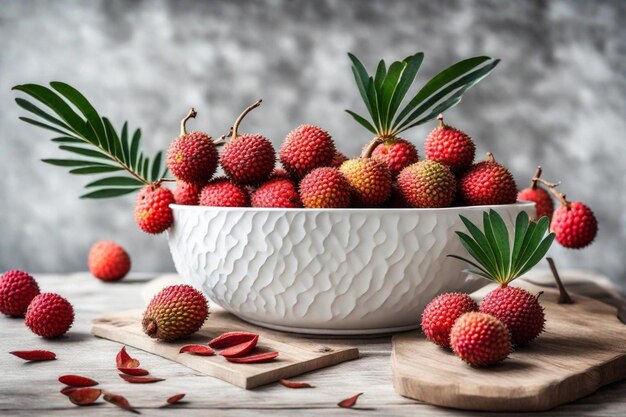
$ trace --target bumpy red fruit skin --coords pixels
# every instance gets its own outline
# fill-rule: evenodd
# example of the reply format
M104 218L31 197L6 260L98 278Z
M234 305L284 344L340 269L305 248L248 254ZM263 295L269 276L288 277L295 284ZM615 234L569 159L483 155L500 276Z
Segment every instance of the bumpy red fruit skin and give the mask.
M478 304L466 294L456 293L447 293L434 298L426 307L422 315L421 326L422 330L427 338L434 343L445 348L450 348L450 332L454 323L459 317L465 313L478 311Z
M115 281L120 280L125 277L130 270L131 266L131 261L130 257L124 248L112 241L99 241L92 246L88 256L88 267L90 271L95 277L104 281Z
M171 191L156 184L151 184L142 188L137 197L135 209L135 219L137 224L144 232L152 234L159 234L165 231L172 225L174 220L173 213L169 205L175 203L174 197Z
M206 298L196 289L188 285L173 285L165 288L152 299L144 313L142 323L144 332L151 337L160 340L170 341L193 334L201 328L208 315L208 304Z
M190 132L179 137L172 141L168 149L167 164L173 175L178 179L189 182L203 183L211 179L217 168L218 158L218 154L217 147L209 136L201 132Z
M274 170L270 176L269 180L281 178L290 180L292 179L290 174L285 170L280 168L278 168Z
M597 235L598 227L597 220L592 210L583 203L575 201L557 208L553 215L551 225L551 231L555 233L557 242L566 248L577 249L583 248L591 244Z
M329 166L333 163L333 159L335 155L335 147L331 137L327 132L315 126L309 125L301 125L287 135L280 149L279 154L280 160L283 168L296 178L302 178L309 172L318 167Z
M338 168L343 164L343 162L347 161L348 159L346 155L339 151L335 151L335 153L332 161L330 165L331 167Z
M246 185L256 185L266 181L274 169L276 157L272 144L263 135L243 135L231 140L225 145L220 157L220 162L225 172L233 182Z
M511 204L516 203L517 193L517 187L514 179L510 172L504 167L496 162L488 161L483 161L472 166L460 179L458 189L459 197L461 204L468 206L479 205L488 205Z
M33 333L46 338L54 338L59 337L66 333L72 326L74 319L74 311L72 305L64 298L57 294L49 293L42 293L33 299L28 308L25 318L25 324Z
M454 176L447 166L437 162L429 160L423 160L407 167L398 175L397 184L404 198L410 206L420 208L430 208L447 207L451 205L454 200L456 191L456 181Z
M351 201L353 206L362 207L379 207L385 202L390 194L392 185L392 176L390 171L383 162L370 158L356 158L344 162L339 169L350 185L351 189Z
M174 199L176 204L185 205L199 205L199 194L204 184L196 183L190 183L182 181L177 181L173 193Z
M268 181L259 187L252 195L252 207L288 208L296 208L303 207L295 185L291 180L282 178L277 178Z
M34 278L28 273L18 270L8 270L0 278L0 313L10 316L19 317L23 317L30 303L36 296L40 294L40 290L38 285Z
M372 153L372 158L382 161L388 166L394 178L406 167L417 162L418 160L418 153L416 147L410 142L401 138L392 138L386 139L376 147Z
M495 316L507 326L511 334L511 338L514 344L521 345L528 343L539 335L543 330L545 321L543 309L539 303L536 296L520 288L514 287L507 286L500 287L490 292L482 301L479 308L481 312Z
M250 205L249 193L245 188L234 183L224 177L218 177L208 183L202 190L199 199L200 206L234 207L246 207Z
M512 349L509 330L502 322L493 316L484 313L476 312L468 312L459 317L453 326L450 335L450 344L453 351L460 359L473 366L480 367L493 365L502 361L507 358Z
M305 176L300 183L299 188L300 197L305 207L310 208L345 208L350 206L350 185L343 175L337 169L329 167L322 167L315 169Z
M554 211L554 203L550 195L547 191L540 187L533 188L529 187L520 191L517 196L517 200L535 202L536 215L533 219L535 220L545 216L551 219Z
M427 158L434 161L442 163L450 167L454 173L459 174L465 171L473 162L475 155L475 145L470 136L463 132L451 126L444 125L434 129L427 137L425 143L425 153Z

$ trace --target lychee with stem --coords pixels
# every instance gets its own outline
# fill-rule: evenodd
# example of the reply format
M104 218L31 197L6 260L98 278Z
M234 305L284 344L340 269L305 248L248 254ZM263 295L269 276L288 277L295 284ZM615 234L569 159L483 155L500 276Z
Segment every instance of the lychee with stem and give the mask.
M462 315L467 312L478 311L478 305L469 295L460 293L447 293L434 298L426 307L422 315L421 326L423 332L427 339L440 346L446 348L450 348L450 332L455 321Z
M457 319L452 328L450 334L450 345L455 354L461 359L472 366L479 367L491 366L503 361L508 357L512 349L510 333L506 326L500 320L493 316L488 314L477 312L467 312Z
M398 187L404 198L410 206L418 208L432 208L447 207L451 205L454 200L456 191L456 180L449 167L441 163L429 160L424 160L415 163L403 169L399 175L397 181Z
M425 153L427 158L434 161L442 163L450 167L453 173L458 174L462 173L472 165L474 159L476 147L471 137L462 131L444 123L443 118L443 114L438 115L439 124L427 137L425 143Z
M36 296L40 294L40 289L35 279L29 274L20 270L8 270L0 278L0 313L14 317L23 317L30 303Z
M597 234L598 228L598 222L592 210L586 205L578 201L569 201L564 194L557 191L552 187L550 190L559 200L562 205L556 209L552 217L551 227L551 231L556 234L556 240L561 246L572 249L581 249L591 244L594 240Z
M88 257L88 267L93 276L103 281L117 281L122 279L129 273L131 266L131 259L126 250L118 244L112 241L98 241L91 248Z
M224 148L220 156L220 163L226 174L233 182L245 185L257 185L267 180L274 169L276 157L274 149L270 141L263 136L258 134L254 135L245 134L239 136L238 129L240 124L246 115L261 104L262 100L258 101L246 108L236 120L233 126L231 136Z
M385 163L391 172L394 178L406 167L417 162L418 160L418 153L415 145L405 139L396 137L389 138L382 138L381 143L372 151L372 158L379 160Z
M248 207L250 204L250 198L248 190L242 186L234 183L225 177L217 177L208 183L201 191L199 198L199 205L204 206L231 207Z
M286 208L299 208L303 206L295 184L290 179L280 178L276 178L268 181L260 186L253 192L251 202L253 207Z
M329 133L319 127L311 125L301 125L288 134L280 148L279 155L282 166L287 171L294 177L300 179L317 167L330 166L333 162L336 152L334 143Z
M339 170L331 167L321 167L313 170L302 179L299 186L299 194L304 206L308 208L345 208L350 206L350 184Z
M218 153L216 145L210 136L202 132L187 132L186 128L186 124L189 119L196 117L197 113L192 107L189 113L181 122L179 137L172 141L168 149L167 160L167 164L171 172L177 179L189 182L202 183L210 180L217 168L218 160Z
M539 180L543 169L539 166L537 169L529 187L520 191L517 196L517 200L535 202L536 215L533 220L535 220L545 216L551 219L554 209L554 203L550 194L542 187L538 185Z
M392 176L391 172L385 163L371 157L372 152L379 142L372 142L369 146L365 148L361 157L349 160L344 162L339 169L350 185L351 191L351 200L353 205L360 207L379 207L386 201L390 194L392 185Z
M35 297L29 305L26 312L25 321L26 326L34 333L45 338L54 338L59 337L66 333L72 326L74 319L74 310L72 305L63 297L57 294L51 293L42 293Z
M165 231L173 224L174 220L173 213L169 205L176 203L172 193L169 189L162 187L160 182L156 182L145 186L141 189L136 199L135 212L135 219L137 224L144 232L152 234L159 234Z
M458 182L458 188L459 198L462 204L470 206L477 205L493 205L512 204L516 202L517 196L517 187L514 179L511 173L503 166L495 161L494 157L491 153L487 153L487 159L471 166L463 175Z

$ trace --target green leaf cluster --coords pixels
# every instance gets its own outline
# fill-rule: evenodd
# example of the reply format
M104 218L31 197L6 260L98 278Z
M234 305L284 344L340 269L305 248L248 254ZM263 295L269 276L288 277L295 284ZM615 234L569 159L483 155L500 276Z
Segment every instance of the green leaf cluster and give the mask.
M13 89L25 93L53 112L46 111L29 101L19 97L15 99L18 106L39 118L19 117L22 121L61 135L52 139L61 150L73 154L73 159L42 159L48 164L69 168L69 173L77 175L89 175L98 174L102 177L85 185L88 191L80 198L102 198L115 197L131 193L145 185L163 178L168 170L162 168L162 151L158 152L152 159L140 151L141 137L141 130L137 129L131 134L126 121L118 133L108 118L101 117L89 101L76 88L61 82L50 82L51 88L35 84L16 85Z
M456 232L462 243L475 262L460 256L452 255L447 256L459 259L476 268L464 271L478 275L505 285L528 271L543 259L553 242L555 237L554 233L547 233L550 223L548 217L543 217L536 222L530 222L527 212L520 212L516 218L514 235L511 247L507 227L501 216L494 209L483 213L483 227L482 231L464 216L460 216L469 233Z
M425 84L407 104L402 107L402 102L415 79L423 61L424 54L420 52L387 66L384 60L379 61L375 74L370 75L359 59L351 53L347 54L352 62L352 71L359 91L370 117L368 119L350 110L346 110L356 121L379 138L394 137L406 130L434 119L441 113L459 103L464 93L488 75L500 61L484 56L474 57L459 62L440 72Z

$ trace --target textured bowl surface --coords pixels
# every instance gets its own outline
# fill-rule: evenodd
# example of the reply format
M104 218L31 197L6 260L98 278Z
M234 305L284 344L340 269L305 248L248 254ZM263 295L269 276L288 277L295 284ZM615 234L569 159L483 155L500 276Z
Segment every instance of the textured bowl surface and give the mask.
M458 291L470 292L485 285L488 281L468 276L462 272L466 264L445 255L452 254L467 255L454 232L465 229L458 215L462 214L474 222L482 222L482 213L491 208L500 213L510 227L521 210L534 214L534 203L518 203L513 205L461 207L437 209L293 209L229 208L172 205L176 222L168 233L170 248L176 268L185 281L201 289L214 302L246 321L281 330L314 334L363 334L384 333L418 328L422 311L432 298L443 292Z

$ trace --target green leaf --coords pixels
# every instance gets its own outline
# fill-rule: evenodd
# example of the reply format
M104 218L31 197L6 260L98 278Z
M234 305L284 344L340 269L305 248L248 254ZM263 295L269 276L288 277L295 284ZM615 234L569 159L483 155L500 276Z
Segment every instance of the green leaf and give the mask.
M375 86L378 91L380 91L380 89L385 79L386 73L386 66L384 60L380 60L377 69L375 77Z
M90 167L86 167L73 169L69 171L72 174L78 175L95 174L113 172L118 171L122 171L123 168L115 166L94 166Z
M125 163L128 161L124 161L122 146L121 142L113 126L108 118L102 118L105 126L106 134L109 143L111 147L110 152L117 158Z
M361 62L353 55L349 53L348 55L353 63L352 70L357 87L364 102L369 113L372 118L373 122L376 123L376 120L375 120L370 98L368 95L368 81L369 77L365 68Z
M44 119L45 120L63 128L71 131L71 128L67 124L42 110L40 108L26 100L21 98L15 98L15 102L22 108Z
M369 131L374 134L377 134L376 130L369 121L368 121L363 117L349 110L344 110L351 115L354 119L355 120Z
M39 127L56 132L66 136L70 134L69 132L63 131L53 126L48 125L33 119L25 117L19 117L19 120L21 120L25 122L33 125Z
M516 262L515 268L513 274L517 276L534 252L548 231L550 221L547 217L543 217L535 223L530 222L528 231L523 243L523 247Z
M491 209L488 214L496 242L496 246L500 253L501 265L501 270L504 275L508 276L510 272L510 266L511 262L510 255L511 255L510 251L509 236L506 224L500 215L495 210Z
M524 274L527 272L539 262L543 259L553 242L555 237L555 233L550 233L537 247L536 249L528 259L519 272L517 272L516 277Z
M491 248L495 256L496 264L496 274L494 274L494 278L499 281L504 274L503 263L502 255L497 245L497 240L494 234L493 228L491 224L491 220L487 211L483 212L483 225L484 233Z
M56 81L50 83L53 89L54 89L70 101L82 113L93 128L100 143L102 143L105 139L105 130L100 117L98 113L88 100L77 90L73 87L65 83Z
M528 215L525 211L521 211L516 217L514 237L513 248L511 256L511 265L510 272L514 273L518 266L517 264L516 264L523 246L524 239L530 223L530 220Z
M162 151L159 151L156 155L153 161L151 172L151 181L153 182L158 180L159 178L159 174L161 167Z
M88 166L105 166L105 164L100 163L92 161L75 160L65 159L42 159L41 161L45 163L57 166L67 167Z
M486 237L482 231L464 216L460 215L461 219L480 249L477 260L489 270L497 273L497 264L496 257Z
M483 269L491 275L493 279L497 279L498 275L498 271L491 268L487 265L481 263L480 256L481 249L479 245L472 238L466 234L462 232L457 231L456 234L460 238L461 242L471 256L475 259L481 264Z
M396 92L391 102L388 118L391 123L391 129L393 130L395 123L392 121L402 101L405 97L410 87L413 83L423 61L424 53L420 52L412 56L405 58L406 66L399 81Z
M80 197L82 199L95 199L110 198L125 195L136 191L140 188L135 187L133 188L115 188L103 189L95 191L85 194Z
M487 274L484 273L480 271L472 269L465 269L462 271L466 273L478 275L490 280L493 280L493 278Z
M108 156L98 151L90 149L83 148L72 146L63 145L58 147L59 149L78 154L86 156L110 160Z
M146 185L144 183L136 179L131 177L126 177L118 176L116 177L111 177L100 179L90 183L85 186L86 188L107 186L134 187Z
M123 126L122 128L121 135L122 151L124 158L124 162L125 160L128 166L130 159L130 146L128 134L128 122L126 121Z
M142 177L145 179L149 178L150 160L150 158L146 157L143 162L142 165L141 171L140 172Z
M491 280L493 280L493 278L491 274L481 266L477 264L470 260L463 257L451 254L446 256L457 259L467 263L477 268L481 271L480 275L485 277Z
M59 143L76 143L83 144L87 143L83 140L72 137L66 136L61 136L63 137L58 137L51 139L51 141Z
M372 108L372 119L374 123L378 127L378 131L382 131L382 123L378 109L379 109L379 99L377 91L376 92L374 81L372 77L368 80L367 89L367 93L370 100L370 105Z
M86 129L85 122L81 117L77 115L67 103L51 90L43 86L32 84L26 84L13 87L14 90L18 90L30 95L49 107L77 133L86 138L88 138L89 134L88 130Z
M400 77L407 64L404 62L397 61L392 63L386 75L383 83L380 89L379 96L379 113L382 127L386 133L389 129L390 125L390 120L388 120L388 116L392 100L397 88Z
M138 129L134 132L131 144L130 153L130 157L129 162L130 166L136 169L138 165L138 151L141 139L141 131L142 130Z

